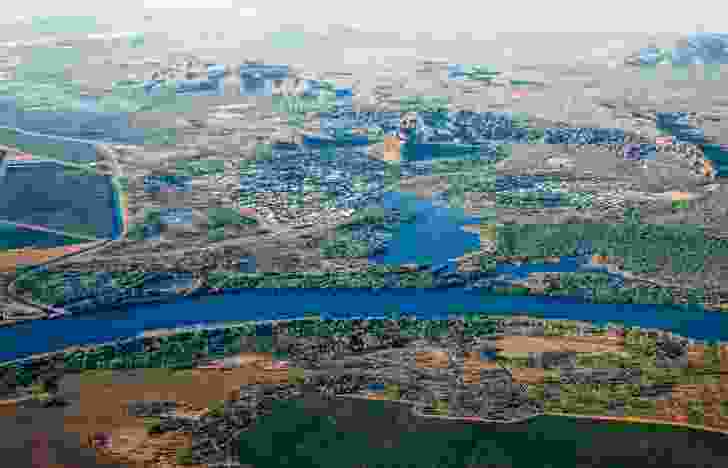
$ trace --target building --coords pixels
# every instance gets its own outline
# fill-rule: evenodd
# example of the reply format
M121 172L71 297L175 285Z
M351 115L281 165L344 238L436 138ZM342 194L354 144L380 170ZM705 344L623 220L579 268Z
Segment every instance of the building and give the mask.
M349 88L341 88L335 90L335 103L337 110L342 111L353 111L353 90Z
M291 78L291 73L290 68L286 65L266 65L261 63L247 62L239 66L239 73L241 82L240 89L242 94L252 96L270 96L274 94L282 94L285 87L284 85L290 84Z

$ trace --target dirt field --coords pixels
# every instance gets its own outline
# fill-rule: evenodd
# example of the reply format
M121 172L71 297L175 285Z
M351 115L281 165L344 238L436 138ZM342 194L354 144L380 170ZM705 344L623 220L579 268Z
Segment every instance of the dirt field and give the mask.
M465 358L464 365L464 384L474 384L480 381L480 369L495 369L500 367L494 362L481 359L476 353L472 353ZM448 364L447 354L443 351L431 351L427 352L418 353L416 357L416 366L425 369L446 369Z
M465 385L478 383L480 379L480 369L496 369L500 367L494 362L482 359L481 360L477 354L473 353L466 357L464 364L464 381ZM447 355L441 351L426 352L419 353L416 358L416 363L419 368L442 369L447 368ZM545 374L544 369L520 368L511 368L510 370L513 375L514 381L519 383L532 384L543 383Z
M539 384L544 383L545 375L545 370L537 368L511 368L510 370L513 376L513 380L518 383L527 384Z
M448 367L448 357L446 351L430 351L428 352L421 352L416 354L416 363L417 367L428 369L443 369Z
M497 340L497 347L506 353L520 354L531 352L568 351L588 353L599 352L623 352L624 350L622 343L615 339L599 337L540 337L518 336L507 336Z
M248 383L270 383L287 382L288 370L264 370L272 361L272 357L267 355L240 355L241 367L233 369L199 369L187 371L171 376L163 371L152 370L117 373L109 373L81 378L79 397L79 410L77 415L65 417L66 432L78 434L81 444L87 444L88 437L98 431L111 433L113 448L109 453L100 453L100 459L121 461L132 466L157 467L174 466L176 448L187 446L190 442L189 437L181 434L167 434L151 437L146 434L143 419L126 415L126 402L136 400L175 400L181 407L178 412L189 414L202 414L210 404L233 396L239 386Z
M14 272L17 266L27 264L34 264L46 262L54 258L70 253L74 250L79 250L89 246L89 244L79 244L79 245L60 247L45 249L29 249L31 248L16 249L0 252L0 273Z

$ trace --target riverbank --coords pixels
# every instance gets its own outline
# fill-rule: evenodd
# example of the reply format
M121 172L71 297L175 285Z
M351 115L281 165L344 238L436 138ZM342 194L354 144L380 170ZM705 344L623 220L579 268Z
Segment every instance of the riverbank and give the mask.
M659 349L667 339L675 344L687 342L668 333L630 329L626 334L613 327L608 327L603 335L590 325L561 321L552 321L523 317L495 320L485 316L480 321L444 320L431 322L403 319L399 321L367 321L354 323L350 321L282 321L271 323L269 328L258 322L231 325L243 333L239 335L229 334L223 329L213 335L212 329L184 330L178 339L171 339L170 331L154 336L150 334L139 338L137 353L141 359L150 359L145 365L180 366L164 358L157 359L167 352L168 357L186 355L191 350L190 345L199 349L209 349L198 339L204 337L219 344L222 342L211 337L223 338L222 343L233 344L223 337L240 338L240 347L233 353L243 357L268 343L269 360L273 361L281 350L288 349L287 366L261 365L259 357L236 360L241 369L251 365L259 371L276 372L286 381L297 379L308 385L324 385L319 389L323 394L348 392L356 389L347 389L350 381L332 371L331 365L342 361L331 361L332 340L341 342L345 349L354 351L352 366L344 365L344 369L354 370L359 365L369 381L395 385L398 397L389 399L418 402L450 398L454 415L469 414L474 408L478 409L477 394L484 383L492 393L493 414L500 419L489 417L437 415L426 419L487 424L491 423L526 421L524 416L542 413L526 409L512 414L500 406L519 391L513 376L491 365L472 367L473 357L467 358L461 371L455 354L450 355L450 346L457 346L457 335L469 328L474 332L475 342L471 344L474 350L480 349L481 339L490 340L496 337L495 346L507 352L528 350L529 360L532 353L554 357L569 353L573 347L576 354L612 353L623 348L614 348L613 340L627 340L621 346L629 345L630 353L646 353L635 347L647 344L647 340L658 340ZM114 356L114 351L107 346L98 346L85 352L86 359L75 353L63 357L65 371L71 371L76 363L85 366L91 357L92 368L122 367L101 372L110 377L115 376L113 388L119 387L120 394L128 393L129 388L121 384L127 375L138 375L146 371L123 370L133 361L125 361L124 349L129 350L134 346L119 346L120 356ZM200 362L184 365L193 368L176 374L188 378L197 376L197 381L191 381L188 385L210 384L210 378L216 375L223 376L236 369L193 369L206 361L204 356ZM453 400L447 384L451 372L470 372L475 370L478 377L460 390L462 400ZM445 370L429 369L436 362L425 359L431 365L419 366L416 357L421 350L432 353L432 346L447 347L449 352L438 351L447 362ZM353 337L361 337L360 330L368 333L364 349L358 349ZM417 343L417 337L429 336L432 344L423 347ZM398 337L406 337L405 347L392 348ZM310 346L317 335L326 341L321 345ZM104 411L112 411L106 393ZM528 404L528 397L524 393L518 403ZM412 379L408 372L423 375L422 379ZM612 343L607 347L593 345L602 341ZM548 336L538 338L529 335L539 332ZM303 369L303 375L295 374L294 369ZM481 414L490 414L491 408L485 411L480 407ZM331 391L343 384L343 391ZM38 370L48 369L47 365L41 364ZM167 384L176 387L176 383L168 379ZM304 363L322 364L309 366ZM448 361L455 358L455 364ZM145 378L145 384L152 383ZM442 409L438 403L435 409ZM343 359L348 355L344 350Z
M723 434L728 435L728 429L721 429L708 426L697 425L672 421L666 421L657 419L634 417L617 417L611 416L583 415L554 412L545 412L543 416L554 416L570 418L585 419L600 421L604 421L630 423L648 425L661 425L685 428L696 430Z

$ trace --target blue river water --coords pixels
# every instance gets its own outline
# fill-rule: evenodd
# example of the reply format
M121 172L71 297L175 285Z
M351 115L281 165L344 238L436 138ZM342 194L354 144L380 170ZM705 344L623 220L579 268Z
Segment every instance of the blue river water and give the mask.
M451 314L475 313L507 315L527 314L538 317L580 320L597 323L620 322L628 326L665 329L695 339L728 340L728 314L660 305L613 304L587 304L575 298L540 296L501 296L484 294L476 290L399 288L375 291L363 289L253 289L230 292L217 296L185 297L172 302L131 305L94 314L72 316L55 320L30 322L0 329L0 360L7 360L79 344L99 343L134 336L145 330L240 320L266 320L299 318L312 313L318 313L325 317L345 319L382 316L396 311L403 315L414 315L421 319L447 318Z
M255 289L231 292L218 296L180 298L172 302L130 305L93 314L73 316L47 321L37 321L0 329L0 361L79 344L97 343L134 336L145 330L233 320L263 320L301 317L314 312L326 317L350 318L383 316L388 313L412 314L424 319L442 318L460 313L526 314L548 318L560 318L589 321L597 323L616 322L643 327L664 329L696 339L728 340L728 314L660 305L610 304L588 304L577 298L541 296L507 297L459 288L444 289L322 290L283 289L271 290ZM463 213L403 194L392 194L383 202L418 214L414 223L400 225L386 252L372 260L378 263L396 264L411 263L452 264L452 259L478 248L479 236L461 230L464 225L479 224L479 219L467 216ZM560 264L510 266L498 265L499 273L509 273L519 279L530 271L575 271L583 269L583 258L564 258ZM113 237L121 230L118 208L114 211ZM59 124L49 128L60 133L74 133ZM119 206L113 193L114 206ZM128 136L120 132L116 136Z
M383 197L382 204L385 209L398 208L404 213L410 213L416 215L416 222L401 224L384 253L369 258L375 263L386 264L428 263L435 265L445 264L465 253L479 249L480 241L478 235L464 231L462 227L466 225L479 225L479 218L466 216L463 211L434 205L428 201L420 199L411 194L390 192Z
M172 302L139 304L47 321L38 321L0 329L0 361L79 344L97 343L135 336L144 330L239 320L263 320L297 318L314 312L326 317L350 318L383 316L391 311L424 319L444 318L452 314L472 313L497 314L527 314L540 317L573 319L598 323L615 322L650 328L659 328L697 339L728 340L728 314L660 305L614 304L590 304L571 297L527 296L516 297L500 296L463 288L431 289L252 289L240 291L226 291L224 295L180 298ZM385 206L416 214L414 223L403 223L394 232L386 252L372 261L389 264L416 263L453 266L452 259L478 248L479 236L461 230L464 224L478 224L479 219L466 216L464 212L437 205L409 194L390 193L382 199ZM526 264L518 266L503 263L497 266L497 274L510 274L515 278L522 278L532 271L584 271L586 257L565 257L557 264Z
M527 279L530 273L555 272L599 272L606 273L608 277L614 280L620 280L624 278L621 274L608 272L606 267L598 265L594 265L588 264L590 255L584 255L580 256L568 256L560 257L559 263L530 263L516 264L497 262L496 269L496 273L507 275L515 279L523 280Z

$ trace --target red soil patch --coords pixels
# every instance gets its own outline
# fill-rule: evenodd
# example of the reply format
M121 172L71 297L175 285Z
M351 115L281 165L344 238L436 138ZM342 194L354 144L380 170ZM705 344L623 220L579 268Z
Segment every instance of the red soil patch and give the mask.
M14 272L18 266L33 264L42 263L67 254L71 252L71 248L76 249L82 249L89 246L86 244L79 244L79 245L41 249L33 249L29 248L15 249L0 252L0 273L10 272Z

